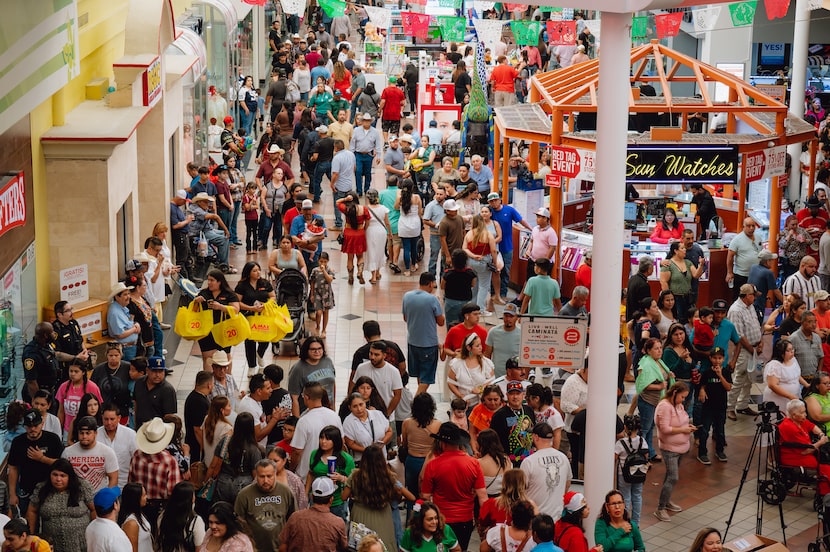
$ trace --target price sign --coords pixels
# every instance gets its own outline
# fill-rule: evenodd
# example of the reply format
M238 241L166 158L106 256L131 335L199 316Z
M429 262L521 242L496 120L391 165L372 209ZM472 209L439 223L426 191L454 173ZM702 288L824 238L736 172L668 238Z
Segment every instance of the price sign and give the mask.
M524 367L558 367L579 369L583 366L587 333L587 319L568 317L541 317L523 316L521 322L520 351L519 357L520 365Z
M579 174L581 165L579 152L575 148L560 146L554 146L550 148L551 160L551 173L555 175L564 176L570 178L574 178Z
M552 174L547 174L545 178L545 185L549 187L556 188L561 188L561 176Z

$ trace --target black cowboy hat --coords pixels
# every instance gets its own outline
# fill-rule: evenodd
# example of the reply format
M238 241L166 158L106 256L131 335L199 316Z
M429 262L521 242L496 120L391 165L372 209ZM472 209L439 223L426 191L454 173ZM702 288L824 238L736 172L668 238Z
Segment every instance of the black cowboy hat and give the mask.
M433 439L441 441L448 444L463 446L470 443L470 437L469 433L460 428L451 422L444 422L440 427L439 431L430 435Z

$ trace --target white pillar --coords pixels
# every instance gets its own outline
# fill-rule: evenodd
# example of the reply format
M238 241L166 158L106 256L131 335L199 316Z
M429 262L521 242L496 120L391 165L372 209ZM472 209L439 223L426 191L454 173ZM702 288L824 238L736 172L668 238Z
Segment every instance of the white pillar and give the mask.
M808 0L796 0L795 17L792 51L792 74L789 111L794 116L803 117L806 84L807 80L807 59L809 43L809 34L811 13ZM801 152L801 143L788 146L788 152L792 159L792 166L788 188L788 197L791 201L799 199L802 193L801 188L801 177L799 159Z
M597 162L594 202L594 225L591 315L587 418L587 434L585 460L585 485L587 502L593 510L592 519L598 514L607 492L613 488L615 427L619 329L619 319L624 221L622 207L625 197L625 164L627 139L630 57L631 14L603 12L601 16L602 53L599 57L599 80L597 134ZM588 538L592 540L592 531L587 531Z
M265 56L268 46L266 39L270 25L265 22L264 6L253 6L252 25L252 59L254 83L255 88L261 80L265 80L265 87L267 88L271 72L265 69Z

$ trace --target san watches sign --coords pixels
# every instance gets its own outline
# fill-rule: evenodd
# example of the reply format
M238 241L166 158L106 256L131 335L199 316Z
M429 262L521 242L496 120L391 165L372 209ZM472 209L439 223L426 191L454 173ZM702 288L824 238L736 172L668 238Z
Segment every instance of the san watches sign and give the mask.
M630 183L665 184L689 184L696 183L719 184L737 184L739 172L737 147L731 146L679 146L661 145L659 146L631 146L627 147L626 172L626 181Z

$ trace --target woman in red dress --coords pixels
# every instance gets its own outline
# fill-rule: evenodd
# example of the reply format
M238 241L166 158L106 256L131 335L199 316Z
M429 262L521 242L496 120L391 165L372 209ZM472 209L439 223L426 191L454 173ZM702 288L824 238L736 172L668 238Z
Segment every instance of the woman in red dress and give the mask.
M340 90L342 97L346 100L351 101L352 96L351 91L351 75L345 66L343 62L338 61L334 63L331 83L333 90Z
M360 284L366 283L363 276L364 266L363 256L367 248L366 235L365 231L371 216L367 209L358 202L358 195L352 192L336 201L336 207L345 215L346 221L343 234L343 242L341 246L341 252L347 254L348 283L351 285L355 282L353 273L355 256L357 257L357 277Z

